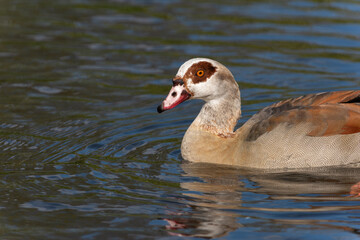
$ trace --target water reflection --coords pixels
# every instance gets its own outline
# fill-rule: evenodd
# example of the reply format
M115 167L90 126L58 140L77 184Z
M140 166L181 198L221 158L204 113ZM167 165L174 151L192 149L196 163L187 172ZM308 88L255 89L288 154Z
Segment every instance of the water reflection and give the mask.
M234 168L209 164L185 163L182 168L186 177L196 177L197 181L188 181L180 183L186 200L185 202L192 212L176 212L173 217L167 219L167 228L172 235L211 238L223 237L240 228L257 226L264 231L272 231L266 225L283 224L289 227L300 225L315 226L319 228L340 229L353 233L358 233L359 228L345 223L337 217L332 217L342 211L360 211L356 196L352 196L350 192L354 193L359 191L358 183L360 179L360 169L328 168L322 168L280 171L264 171Z

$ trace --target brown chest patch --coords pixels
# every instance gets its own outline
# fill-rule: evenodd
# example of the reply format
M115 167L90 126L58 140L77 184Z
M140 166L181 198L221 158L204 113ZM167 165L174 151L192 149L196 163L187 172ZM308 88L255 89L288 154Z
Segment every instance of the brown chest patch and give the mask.
M216 71L216 67L212 65L212 64L206 61L200 61L200 62L193 64L187 71L184 76L184 79L188 79L191 78L194 84L196 84L200 82L204 82L212 76Z

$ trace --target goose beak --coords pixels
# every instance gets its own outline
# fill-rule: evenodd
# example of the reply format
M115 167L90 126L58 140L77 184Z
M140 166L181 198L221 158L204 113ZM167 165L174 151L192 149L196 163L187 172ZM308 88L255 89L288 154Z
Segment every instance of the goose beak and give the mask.
M159 105L157 109L158 113L171 109L183 102L187 100L191 97L191 94L187 92L184 86L184 84L175 84L174 82L174 86L171 89L168 95L161 105Z

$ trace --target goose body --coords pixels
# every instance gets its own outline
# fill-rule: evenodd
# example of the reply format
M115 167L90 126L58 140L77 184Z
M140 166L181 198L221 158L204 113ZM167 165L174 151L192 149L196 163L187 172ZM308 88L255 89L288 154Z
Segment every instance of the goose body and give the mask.
M239 87L230 71L223 65L213 60L204 58L194 58L184 63L179 69L173 81L173 86L168 96L158 108L159 112L170 109L188 99L203 99L205 103L199 114L185 133L181 146L181 153L184 159L194 162L205 162L253 168L297 168L335 166L339 165L350 167L357 166L360 161L360 91L346 91L312 94L282 101L265 108L249 119L245 124L234 132L234 128L241 114L241 104Z

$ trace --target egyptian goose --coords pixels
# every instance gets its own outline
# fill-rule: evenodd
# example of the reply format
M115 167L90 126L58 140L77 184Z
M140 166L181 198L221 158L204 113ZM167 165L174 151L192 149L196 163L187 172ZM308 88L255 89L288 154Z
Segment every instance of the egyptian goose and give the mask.
M179 69L173 81L173 85L167 97L158 108L158 113L168 110L189 99L203 99L205 103L197 116L184 135L181 146L181 153L184 159L193 162L205 162L255 168L298 168L332 166L338 165L345 166L356 166L360 161L360 91L346 91L312 94L282 101L265 108L253 116L242 126L234 132L234 128L241 114L241 104L239 87L232 74L225 66L216 61L205 58L195 58L187 61Z

